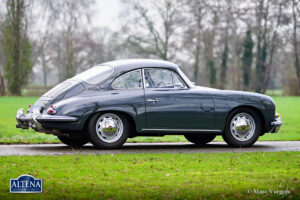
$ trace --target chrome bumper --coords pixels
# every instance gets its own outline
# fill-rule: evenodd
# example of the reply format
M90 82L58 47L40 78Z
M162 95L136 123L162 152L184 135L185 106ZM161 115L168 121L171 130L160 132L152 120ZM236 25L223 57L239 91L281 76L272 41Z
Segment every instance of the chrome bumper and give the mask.
M23 108L22 108L18 110L16 116L17 123L16 128L20 128L25 129L31 128L37 131L44 132L44 130L42 126L41 127L41 123L46 122L75 122L79 119L75 117L64 116L50 115L45 115L41 114L38 112L36 112L25 114Z
M276 121L271 122L271 128L269 132L270 133L277 133L279 130L282 124L282 122L281 118L277 113L276 115L276 119L275 117Z

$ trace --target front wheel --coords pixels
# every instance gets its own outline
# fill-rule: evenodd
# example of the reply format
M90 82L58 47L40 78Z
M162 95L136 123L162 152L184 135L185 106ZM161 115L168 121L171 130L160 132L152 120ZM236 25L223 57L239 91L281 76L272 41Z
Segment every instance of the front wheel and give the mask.
M186 134L188 135L184 135L187 140L197 145L201 146L206 144L212 141L213 141L213 140L216 136L217 135L209 134L203 134L195 135L189 134L191 135Z
M128 137L130 130L130 125L128 120L126 116L122 114L110 113L100 113L96 114L90 119L88 129L90 139L92 143L96 148L105 149L113 149L121 147L126 141Z
M89 138L87 136L83 135L78 136L70 135L69 136L61 135L62 136L57 136L60 141L65 144L74 148L78 148L84 145L89 142Z
M222 136L223 138L230 146L235 147L249 147L253 145L255 143L262 132L262 124L259 116L255 111L248 109L237 109L229 115L226 125L225 130Z

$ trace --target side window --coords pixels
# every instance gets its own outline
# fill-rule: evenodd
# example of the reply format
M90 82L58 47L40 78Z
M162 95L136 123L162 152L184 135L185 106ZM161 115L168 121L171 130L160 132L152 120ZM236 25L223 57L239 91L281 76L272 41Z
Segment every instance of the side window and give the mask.
M145 76L145 87L148 88L184 88L185 86L181 81L177 74L170 70L164 69L153 69L149 68L144 70Z
M141 74L140 70L133 70L135 71L128 72L122 75L115 79L113 83L112 82L112 87L115 89L135 89L142 88L142 81Z

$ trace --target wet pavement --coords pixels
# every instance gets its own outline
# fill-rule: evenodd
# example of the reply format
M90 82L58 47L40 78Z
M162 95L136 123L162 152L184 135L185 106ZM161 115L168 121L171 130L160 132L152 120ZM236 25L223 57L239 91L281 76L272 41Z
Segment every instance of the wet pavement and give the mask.
M202 147L196 146L190 143L183 142L169 143L125 143L123 147L119 149L113 150L100 150L95 148L90 144L88 144L79 149L74 149L70 147L63 144L33 144L11 145L0 145L0 156L15 155L56 155L79 154L113 154L136 153L211 153L234 152L268 152L291 151L300 151L300 141L260 141L255 143L252 147L248 148L233 148L229 146L223 142L212 142Z

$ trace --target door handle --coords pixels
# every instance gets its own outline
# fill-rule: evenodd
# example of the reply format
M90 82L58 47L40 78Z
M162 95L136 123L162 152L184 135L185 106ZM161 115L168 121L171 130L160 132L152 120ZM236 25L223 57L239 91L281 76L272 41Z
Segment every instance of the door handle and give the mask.
M159 101L156 99L147 99L147 102L151 102L155 103Z
M204 106L202 106L202 109L206 112L208 112L214 110L214 107Z

